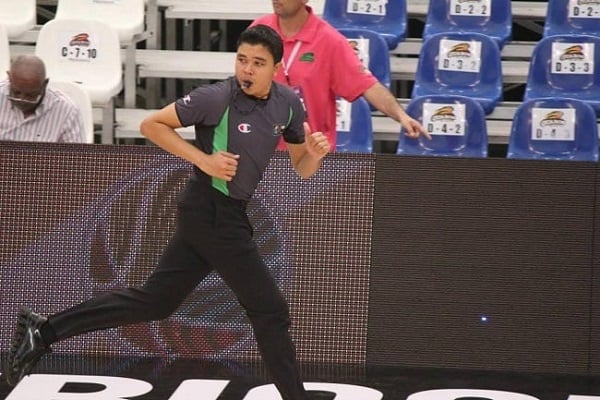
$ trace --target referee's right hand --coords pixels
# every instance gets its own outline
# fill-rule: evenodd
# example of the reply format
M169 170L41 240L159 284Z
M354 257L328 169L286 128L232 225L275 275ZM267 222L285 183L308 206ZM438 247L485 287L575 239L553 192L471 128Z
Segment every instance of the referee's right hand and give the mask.
M210 176L227 181L231 181L236 174L237 170L239 155L223 151L219 151L209 155L208 154L205 161L202 166L198 165L201 170Z

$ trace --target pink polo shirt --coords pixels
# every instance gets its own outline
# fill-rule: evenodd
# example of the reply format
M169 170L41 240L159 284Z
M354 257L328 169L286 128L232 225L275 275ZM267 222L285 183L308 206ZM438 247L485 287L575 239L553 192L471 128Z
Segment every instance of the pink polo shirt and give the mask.
M279 26L278 17L274 14L270 14L255 20L252 25L263 24L271 27L277 31L283 40L284 46L283 66L277 74L275 80L293 87L300 87L307 113L308 121L313 131L322 131L328 138L333 149L335 149L336 137L336 95L352 102L378 81L369 71L364 69L361 62L348 43L346 38L325 21L314 15L312 9L307 6L310 16L300 32L289 38L284 37ZM288 70L289 82L286 78L284 67ZM279 149L285 148L281 142ZM293 59L289 58L294 53Z

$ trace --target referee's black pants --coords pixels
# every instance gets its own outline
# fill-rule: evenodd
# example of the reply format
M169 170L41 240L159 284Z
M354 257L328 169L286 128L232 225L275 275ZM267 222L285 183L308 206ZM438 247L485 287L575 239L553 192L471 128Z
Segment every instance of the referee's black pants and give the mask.
M113 291L97 297L49 317L49 323L59 340L87 332L130 324L164 319L171 315L197 285L214 269L233 291L246 312L253 327L259 350L276 386L285 400L303 400L307 399L297 367L295 348L288 331L290 323L288 305L263 261L252 238L252 229L246 213L246 203L228 197L213 189L191 180L184 192L179 204L176 230L162 255L157 268L142 287Z

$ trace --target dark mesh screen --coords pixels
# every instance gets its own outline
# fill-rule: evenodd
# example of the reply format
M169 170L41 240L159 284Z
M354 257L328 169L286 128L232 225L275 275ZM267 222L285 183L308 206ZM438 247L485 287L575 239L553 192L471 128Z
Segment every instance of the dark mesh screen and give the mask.
M175 200L191 171L188 164L153 147L143 146L30 145L4 142L0 146L0 232L1 347L6 349L13 331L18 307L24 303L43 315L56 312L111 289L142 284L152 270L174 228ZM366 332L374 169L374 159L366 156L342 157L333 156L326 160L323 171L306 182L295 176L286 153L277 153L249 209L261 252L287 297L292 311L293 333L302 361L364 362L366 358ZM211 274L192 294L173 316L163 321L91 333L58 343L53 347L56 353L88 352L125 355L153 355L240 359L258 359L250 326L231 292L217 276Z
M593 255L596 164L541 161L518 161L503 159L474 159L404 158L382 156L377 158L377 188L375 200L368 357L368 363L483 369L585 373L589 366L590 289Z

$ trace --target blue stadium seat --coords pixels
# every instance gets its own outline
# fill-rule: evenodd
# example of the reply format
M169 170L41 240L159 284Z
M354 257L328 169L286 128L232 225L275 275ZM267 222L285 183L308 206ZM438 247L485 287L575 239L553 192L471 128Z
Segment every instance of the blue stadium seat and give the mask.
M509 140L507 158L516 159L537 159L579 161L598 161L598 130L595 112L590 105L577 99L557 98L542 98L525 101L516 109Z
M573 98L586 101L600 114L600 37L585 35L554 35L542 39L534 48L531 58L529 72L525 87L524 100L547 97L562 97Z
M358 97L354 102L350 103L342 99L338 99L337 131L336 152L372 153L373 134L371 110L368 101L362 97ZM346 104L349 108L349 113L344 112L345 108Z
M391 81L391 71L389 50L382 36L371 30L355 28L342 28L338 31L349 40L349 44L354 48L359 58L361 57L359 50L360 44L353 41L353 39L365 40L365 45L368 45L368 68L375 77L386 87L390 89Z
M600 36L600 3L592 2L583 5L567 0L548 0L548 10L545 18L543 35L546 37L554 35L573 34L583 34Z
M426 21L423 33L423 39L426 39L432 35L444 32L472 32L484 34L493 38L501 49L512 36L512 20L511 1L507 0L492 0L490 6L483 2L440 0L430 0Z
M383 6L373 7L371 3L367 2L356 2L345 0L325 0L323 12L323 18L337 29L350 28L370 29L382 35L388 45L388 49L392 49L396 48L399 42L405 39L407 28L407 7L406 0L395 0L386 2ZM354 9L348 10L349 6Z
M431 141L422 135L417 139L408 138L403 127L401 130L398 143L397 155L406 155L487 158L488 147L486 117L485 113L479 102L468 97L453 95L428 95L411 100L406 109L408 114L421 122L424 127L431 135Z
M494 40L485 35L477 33L441 33L433 35L423 42L417 67L412 94L412 98L428 95L438 95L450 94L470 97L480 102L487 115L491 113L497 104L502 98L502 71L500 51Z

